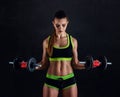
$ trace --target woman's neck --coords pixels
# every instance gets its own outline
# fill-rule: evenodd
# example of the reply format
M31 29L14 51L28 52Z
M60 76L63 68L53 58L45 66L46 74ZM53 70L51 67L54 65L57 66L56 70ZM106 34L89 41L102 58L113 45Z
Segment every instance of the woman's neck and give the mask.
M56 33L56 37L59 38L67 37L67 33L65 32L61 32L63 33Z

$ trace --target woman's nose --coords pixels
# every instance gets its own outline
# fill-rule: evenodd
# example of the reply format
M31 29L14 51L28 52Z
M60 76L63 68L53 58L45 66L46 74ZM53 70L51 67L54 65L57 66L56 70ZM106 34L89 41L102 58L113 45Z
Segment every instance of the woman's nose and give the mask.
M64 27L60 26L59 25L59 29L62 29Z

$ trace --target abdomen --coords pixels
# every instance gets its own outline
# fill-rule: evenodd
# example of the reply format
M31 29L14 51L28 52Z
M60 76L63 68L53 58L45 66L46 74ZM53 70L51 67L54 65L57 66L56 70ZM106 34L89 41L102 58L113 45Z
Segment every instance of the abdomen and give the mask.
M73 72L73 70L71 66L71 61L54 61L50 62L50 67L49 65L48 72L46 73L54 75L61 76L69 74Z

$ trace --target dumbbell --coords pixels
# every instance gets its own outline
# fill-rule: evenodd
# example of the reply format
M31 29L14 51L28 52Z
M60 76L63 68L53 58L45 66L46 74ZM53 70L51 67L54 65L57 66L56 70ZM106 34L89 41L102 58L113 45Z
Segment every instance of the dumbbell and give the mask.
M80 64L84 64L86 69L86 70L90 70L94 68L98 68L99 70L103 70L108 69L106 68L110 65L112 65L112 63L107 61L107 58L104 56L98 57L98 59L95 59L91 56L87 56L85 59L85 61L80 61ZM36 64L36 59L32 57L32 59L31 57L29 61L28 62L28 67L29 71L33 72L34 71L36 66L43 66L39 64ZM93 64L94 64L94 65L93 66Z
M41 67L42 65L36 63L36 59L32 57L33 58L31 58L27 61L22 60L21 58L17 58L13 59L13 61L9 62L10 66L11 64L13 68L15 71L22 70L26 70L26 69L31 72L33 72L34 71L36 66L37 66Z
M85 65L86 69L89 70L97 67L99 70L106 70L109 65L112 65L112 62L108 62L107 59L107 57L105 56L101 56L96 59L95 59L91 56L87 56L85 60L87 61L81 61L80 63ZM94 64L94 65L93 66L93 64ZM98 65L99 65L99 66L98 67Z
M107 58L105 56L99 57L100 58L93 60L95 59L91 56L87 56L85 59L85 61L80 61L80 64L84 64L86 69L86 70L90 70L96 67L94 67L95 65L98 69L99 67L99 70L103 70L107 69L108 65L112 65L112 63L111 62L107 62ZM15 71L16 70L23 69L27 69L31 72L35 71L35 67L37 66L41 67L42 65L41 64L37 64L36 61L37 60L33 57L31 58L26 62L24 61L19 58L15 58L12 62L9 62L9 64L12 64Z

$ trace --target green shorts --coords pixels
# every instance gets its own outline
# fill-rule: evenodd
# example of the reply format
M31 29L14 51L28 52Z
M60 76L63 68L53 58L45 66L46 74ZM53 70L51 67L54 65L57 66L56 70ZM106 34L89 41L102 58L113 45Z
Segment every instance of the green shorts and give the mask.
M59 90L60 89L65 89L70 87L74 85L76 85L76 81L74 75L74 73L69 74L64 76L59 76L48 74L46 76L45 85L51 88L55 88Z

